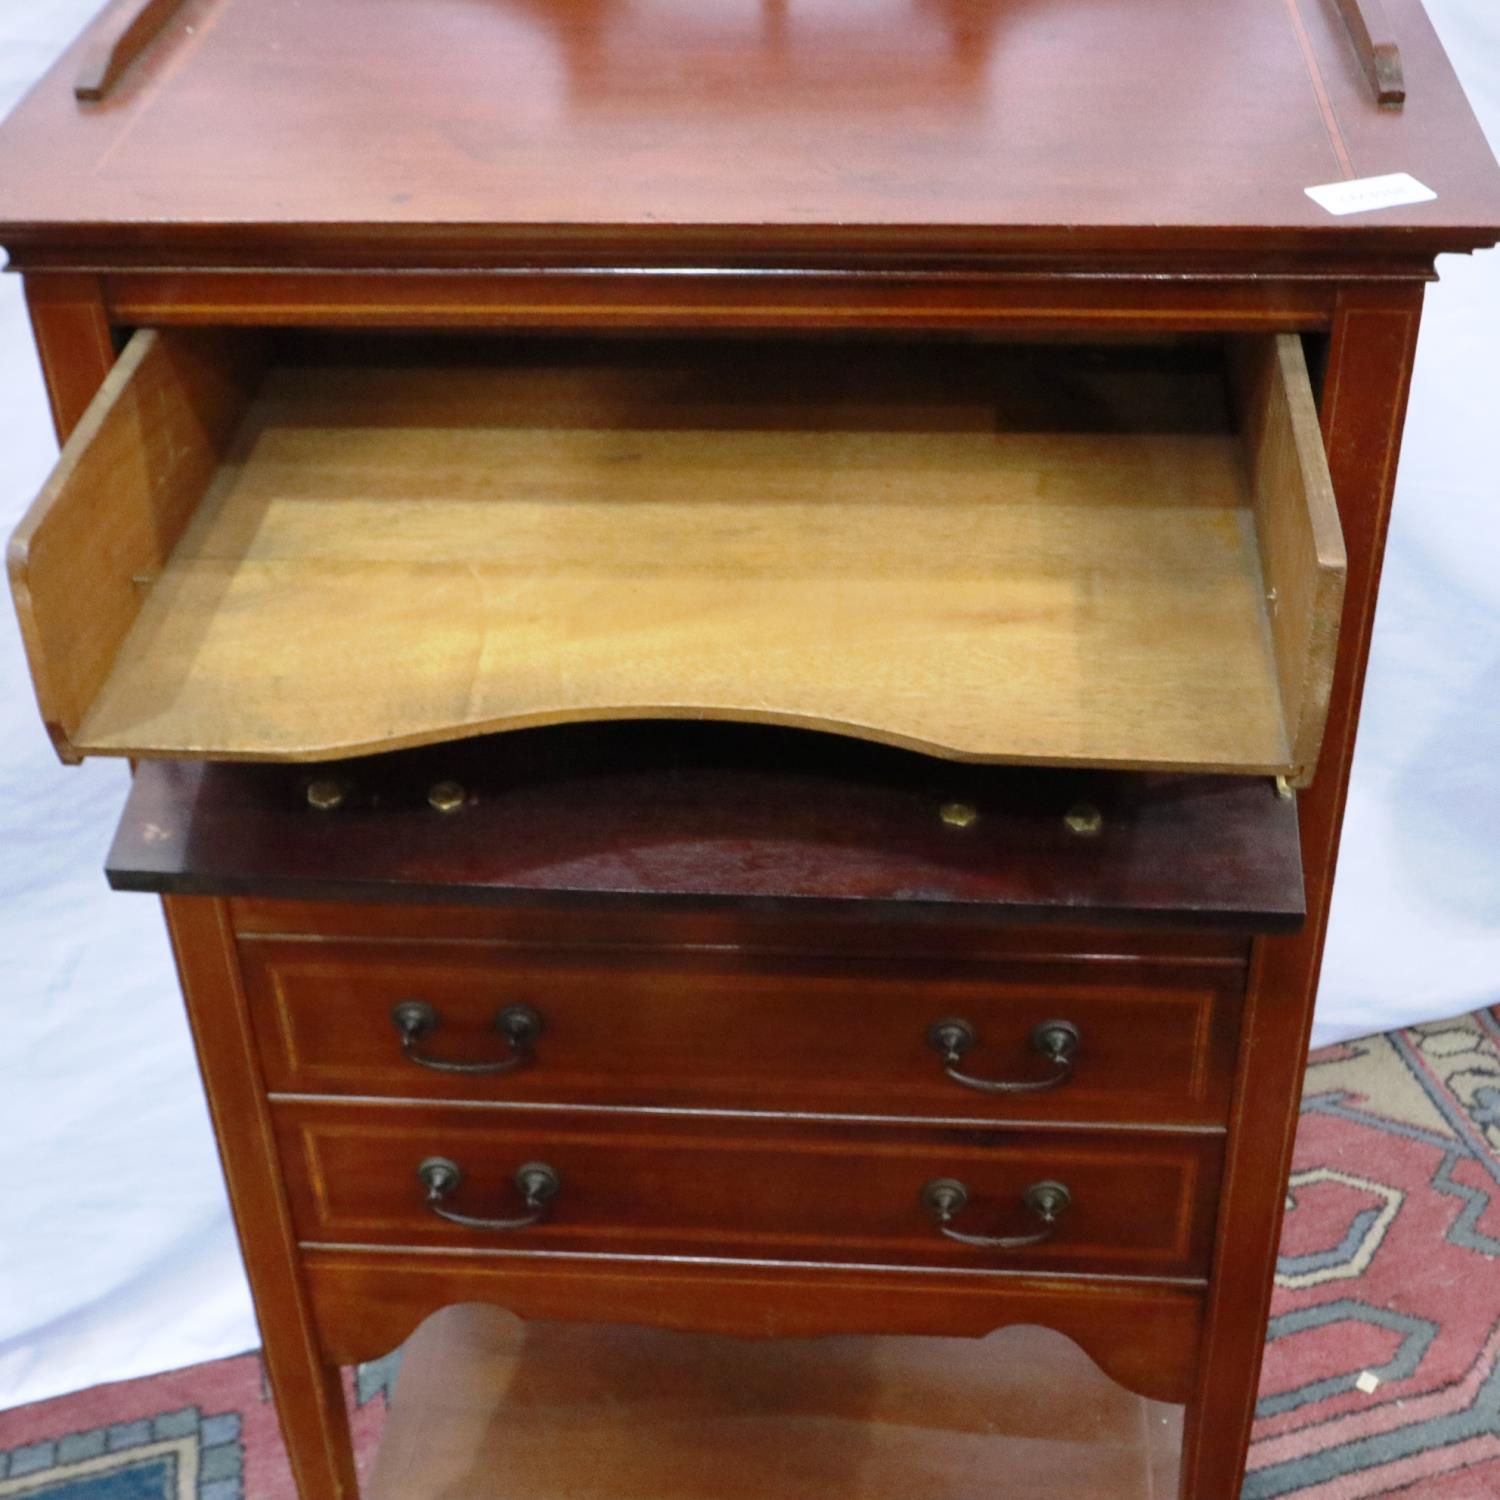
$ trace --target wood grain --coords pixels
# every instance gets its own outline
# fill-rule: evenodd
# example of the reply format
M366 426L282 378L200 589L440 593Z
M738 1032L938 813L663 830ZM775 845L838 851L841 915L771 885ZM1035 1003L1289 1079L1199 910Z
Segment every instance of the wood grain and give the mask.
M225 446L241 415L257 364L256 339L198 331L167 336L148 331L135 337L71 434L51 478L12 536L8 552L9 572L42 716L64 759L76 759L79 723L111 672L123 641L170 558L224 455Z
M1283 708L1294 768L1289 779L1298 787L1311 783L1323 740L1343 607L1347 557L1312 391L1300 342L1290 334L1241 344L1245 435L1251 452L1250 475L1256 519L1256 532Z
M1268 647L1255 532L1234 437L1205 418L1213 375L1133 356L953 352L848 358L793 349L750 357L730 346L663 345L625 356L589 352L452 365L277 367L72 740L88 753L303 760L576 719L709 717L825 728L970 760L1279 773L1293 769L1276 662ZM1261 512L1306 507L1323 460L1316 442L1299 441L1293 469L1262 477L1263 442L1250 450ZM1331 667L1326 654L1280 668L1313 679L1308 698ZM1287 343L1275 379L1295 378L1300 354Z
M563 1252L892 1266L938 1266L984 1272L1102 1273L1192 1279L1203 1275L1211 1240L1221 1142L1212 1134L962 1129L804 1121L652 1116L559 1108L507 1109L297 1098L273 1102L282 1171L299 1239L308 1244L448 1248L488 1254ZM963 1179L973 1198L956 1227L978 1235L1019 1235L1037 1227L1021 1199L1035 1181L1066 1181L1075 1199L1050 1240L1032 1248L987 1251L945 1240L919 1197L925 1182L946 1176ZM510 1179L525 1162L545 1161L564 1184L547 1221L515 1232L477 1230L450 1223L430 1212L416 1169L431 1155L452 1159L465 1177L448 1207L479 1218L512 1218L524 1212Z
M758 330L770 334L791 330L984 331L1000 336L1067 334L1259 331L1325 328L1332 317L1338 265L1316 255L1284 256L1269 281L1227 276L1224 256L1180 256L1169 279L1143 272L1141 255L1081 256L1076 252L1009 257L1004 269L982 273L937 262L912 271L816 271L793 278L758 271L542 267L499 256L494 269L474 271L474 251L449 270L391 273L374 266L340 272L294 271L122 269L103 278L111 318L128 326L265 326L382 329ZM1362 266L1362 274L1431 278L1431 257L1410 251ZM111 262L131 266L140 254L120 248ZM234 250L218 251L219 264L234 263ZM349 255L360 266L371 251Z
M671 941L736 956L745 973L805 951L940 966L966 958L1140 964L1189 955L1229 983L1245 939L1140 931L1147 922L1289 920L1284 832L1217 783L1191 782L1178 823L1157 780L1137 823L1112 802L1099 843L1069 851L954 764L908 790L897 814L886 782L832 808L805 766L728 807L719 771L693 770L685 880L673 885L671 851L618 819L599 837L605 802L570 771L545 795L527 779L525 813L491 816L497 782L438 833L421 797L430 762L386 805L356 799L334 822L314 821L291 774L225 781L197 766L147 768L126 843L134 879L247 892L234 902L170 900L185 984L302 1500L348 1500L355 1481L332 1362L385 1352L443 1304L483 1298L531 1319L602 1320L773 1337L886 1333L975 1336L1015 1320L1061 1328L1134 1389L1192 1402L1179 1500L1226 1500L1242 1481L1307 1033L1318 972L1420 301L1433 252L1489 244L1500 230L1500 176L1418 0L1389 0L1379 38L1399 36L1413 108L1381 109L1328 0L1123 0L1106 5L831 0L810 14L583 0L369 5L366 0L185 0L182 44L148 50L101 106L78 109L71 87L96 30L31 94L1 134L0 236L25 270L58 426L77 422L115 336L150 322L417 327L771 329L1333 331L1321 416L1349 550L1349 581L1320 775L1300 796L1311 920L1302 935L1256 938L1208 1287L991 1272L688 1264L421 1249L308 1249L294 1244L232 932L358 941L615 944L650 969ZM1400 169L1434 186L1437 201L1333 221L1302 193L1307 184ZM960 782L1006 845L937 843L931 807ZM792 803L767 873L747 830L779 790ZM1285 704L1298 675L1275 684L1293 773L1314 764ZM1261 573L1279 567L1320 618L1304 574L1246 547ZM80 650L86 701L113 651ZM786 901L816 870L832 907ZM1303 557L1323 556L1314 530L1275 537ZM1018 916L1070 923L1065 932L1002 931ZM609 879L610 859L646 850L646 865ZM1208 797L1234 803L1233 817L1203 819ZM854 847L833 836L858 809ZM106 624L134 617L106 600Z
M340 1371L320 1345L271 1138L271 1124L223 902L169 897L164 906L198 1060L263 1343L264 1364L300 1500L358 1500L359 1494Z
M396 1348L430 1315L446 1306L483 1302L534 1322L617 1322L643 1327L727 1334L743 1339L817 1338L854 1334L981 1338L999 1327L1042 1324L1072 1338L1114 1380L1149 1399L1181 1403L1192 1389L1203 1293L1169 1284L1017 1275L987 1278L952 1272L679 1263L668 1265L619 1260L479 1257L451 1253L311 1248L303 1262L321 1343L330 1356L345 1364L374 1359Z
M581 935L576 913L564 902L553 908L525 905L295 900L237 895L227 902L235 929L242 938L360 938L373 943L407 940L436 943L478 941L529 947L569 947L584 953L613 950L640 952L644 958L663 949L708 950L730 948L757 962L778 958L933 961L942 973L948 964L1055 962L1129 966L1168 962L1192 968L1243 970L1248 960L1251 939L1225 921L1219 930L1148 925L1080 927L1057 921L1037 924L984 922L982 915L955 913L948 923L838 923L784 906L773 915L752 910L660 910L647 913L597 905ZM142 766L136 778L151 774Z
M372 1500L551 1500L559 1494L596 1500L762 1500L770 1494L790 1500L950 1500L1003 1474L1006 1500L1153 1500L1147 1434L1177 1419L1176 1410L1143 1402L1120 1390L1060 1335L1034 1328L1005 1330L982 1340L868 1336L768 1343L595 1325L524 1324L498 1310L471 1306L447 1310L426 1323L407 1348L368 1489Z
M32 273L23 278L27 309L52 411L54 427L59 443L66 442L116 362L116 351L103 280L96 275L65 273Z
M1199 1382L1186 1419L1181 1500L1217 1500L1239 1488L1253 1420L1308 1041L1327 926L1355 736L1421 309L1420 289L1349 288L1341 295L1320 413L1349 551L1345 623L1330 706L1326 765L1333 767L1300 796L1310 921L1300 935L1259 940L1254 949Z
M748 971L743 953L651 953L424 943L306 942L276 939L241 943L242 965L270 1089L293 1093L827 1113L974 1121L1017 1119L1222 1125L1234 1052L1240 974L1163 965L1045 964L981 965L764 959ZM1029 1043L1032 1028L1062 1017L1080 1028L1082 1039L1071 1079L1041 1093L985 1094L952 1081L925 1037L930 1024L950 1016L968 1020L980 1039L963 1064L968 1073L1014 1082L1045 1081L1055 1072ZM526 1067L499 1075L452 1074L430 1070L403 1056L391 1009L413 998L435 1007L440 1024L419 1050L425 1057L476 1062L510 1058L494 1020L505 1005L530 1005L546 1025Z

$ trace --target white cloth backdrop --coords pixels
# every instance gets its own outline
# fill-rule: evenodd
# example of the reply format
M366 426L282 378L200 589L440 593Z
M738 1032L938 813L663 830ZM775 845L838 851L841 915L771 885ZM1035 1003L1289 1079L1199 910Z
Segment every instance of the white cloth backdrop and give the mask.
M108 894L100 869L126 785L116 765L58 766L37 721L12 612L0 607L0 1407L240 1351L258 1343L158 910L151 898ZM1475 259L1444 258L1442 283L1429 294L1319 1009L1317 1041L1329 1041L1500 1001L1500 252ZM16 278L0 284L0 529L10 530L55 456ZM98 0L0 0L0 108L8 108L94 10ZM1492 143L1500 143L1500 7L1492 0L1427 0Z

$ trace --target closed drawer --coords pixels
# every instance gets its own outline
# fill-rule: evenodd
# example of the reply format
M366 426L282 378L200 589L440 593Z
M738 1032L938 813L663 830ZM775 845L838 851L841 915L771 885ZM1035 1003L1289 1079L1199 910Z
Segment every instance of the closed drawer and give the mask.
M1242 978L1239 968L1079 961L992 963L819 960L770 955L622 951L579 955L577 949L242 939L243 966L268 1085L275 1092L801 1112L929 1118L1215 1123L1225 1119Z
M506 1111L307 1100L276 1105L276 1130L297 1233L305 1243L461 1248L472 1251L698 1256L848 1264L909 1265L1196 1277L1206 1273L1222 1148L1218 1135L1011 1131L649 1117L601 1111ZM1006 1245L970 1244L943 1235L943 1213L953 1234L1012 1240Z

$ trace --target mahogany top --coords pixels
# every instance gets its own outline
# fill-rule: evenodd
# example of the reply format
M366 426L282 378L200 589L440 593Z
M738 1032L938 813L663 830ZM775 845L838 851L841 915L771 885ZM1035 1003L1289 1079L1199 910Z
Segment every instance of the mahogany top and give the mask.
M1204 251L1264 254L1275 247L1358 253L1473 248L1500 238L1500 176L1419 0L1383 0L1383 26L1400 44L1408 96L1404 110L1380 107L1334 0L668 0L181 0L119 0L0 128L0 238L19 258L97 264L134 255L156 264L470 265L514 259L595 264L821 264L831 260ZM1307 186L1404 170L1437 191L1430 203L1335 218L1304 195ZM145 4L167 21L98 103L77 100L102 48Z
M808 731L686 723L637 723L531 730L319 767L154 761L139 766L107 868L115 889L314 900L636 906L789 910L910 919L937 917L1276 930L1299 926L1305 901L1296 803L1278 796L1269 778L1052 771L965 765ZM320 812L309 805L308 784L333 780L345 795L341 807ZM445 779L463 787L464 805L447 813L429 806L430 788ZM1080 803L1099 810L1098 831L1076 832L1065 820ZM968 803L977 816L964 827L941 815L949 803Z

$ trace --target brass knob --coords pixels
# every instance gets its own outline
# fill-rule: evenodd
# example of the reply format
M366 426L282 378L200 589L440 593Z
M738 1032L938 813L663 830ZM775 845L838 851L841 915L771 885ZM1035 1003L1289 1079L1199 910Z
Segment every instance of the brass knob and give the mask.
M1087 837L1096 836L1103 828L1103 816L1098 807L1092 804L1080 802L1070 806L1064 816L1064 822L1069 831L1078 836Z
M346 789L344 783L334 778L319 778L310 782L306 788L306 800L311 807L320 811L332 811L338 809L345 801Z
M978 813L973 804L960 801L951 801L942 804L939 810L940 819L947 826L958 829L965 829L973 825L978 820Z
M446 814L455 812L462 808L466 800L466 793L464 787L456 781L447 780L436 783L429 790L428 799L429 805L436 811Z

